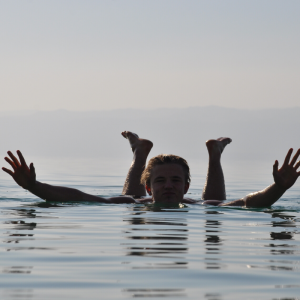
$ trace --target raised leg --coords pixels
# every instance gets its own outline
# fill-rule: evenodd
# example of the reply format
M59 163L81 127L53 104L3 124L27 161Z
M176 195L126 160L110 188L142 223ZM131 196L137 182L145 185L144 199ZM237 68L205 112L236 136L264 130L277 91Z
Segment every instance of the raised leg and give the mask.
M225 200L226 198L225 184L223 172L221 164L221 155L223 151L227 144L231 143L232 140L229 138L224 138L222 137L215 140L208 140L206 143L209 155L209 162L206 181L202 194L202 200Z
M133 152L133 160L127 175L124 185L122 193L124 195L129 195L137 197L142 196L146 196L146 191L144 186L140 183L141 175L145 168L147 158L149 153L153 146L152 142L148 140L139 138L138 135L129 131L125 131L121 133L123 137L129 140L130 145Z

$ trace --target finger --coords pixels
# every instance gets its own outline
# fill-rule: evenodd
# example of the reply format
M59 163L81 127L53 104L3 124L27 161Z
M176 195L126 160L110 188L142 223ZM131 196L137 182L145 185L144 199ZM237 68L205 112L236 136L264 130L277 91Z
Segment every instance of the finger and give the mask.
M290 158L293 151L293 150L294 149L290 148L287 154L284 162L283 165L288 165L289 163Z
M35 168L32 162L30 165L30 171L31 175L34 175L35 177Z
M14 170L16 170L17 167L15 165L13 161L12 161L7 157L3 158L11 165Z
M3 167L2 170L7 173L13 177L14 173L10 170L6 168Z
M27 166L26 162L20 150L17 150L17 153L18 155L22 166Z
M296 167L294 167L296 171L298 169L300 165L300 161L298 161L295 166Z
M279 164L277 160L276 160L273 166L273 173L276 173L278 170L278 164Z
M18 160L13 154L11 151L9 151L7 152L10 157L13 161L17 167L21 165L20 164Z
M298 150L294 156L290 164L291 165L293 166L296 162L300 154L300 149L298 149Z

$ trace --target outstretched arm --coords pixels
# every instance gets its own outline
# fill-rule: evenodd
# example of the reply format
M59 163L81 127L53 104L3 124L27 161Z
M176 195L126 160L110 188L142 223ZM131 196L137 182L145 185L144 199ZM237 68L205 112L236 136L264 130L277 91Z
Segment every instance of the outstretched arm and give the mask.
M33 194L45 200L62 202L71 201L103 202L104 203L134 203L135 201L130 197L115 197L107 199L84 193L78 190L71 188L50 185L46 184L36 181L36 177L35 170L33 163L31 163L29 168L21 152L17 151L18 156L19 160L9 151L8 152L9 158L5 156L5 160L10 164L13 169L13 171L6 168L2 168L5 172L12 176L16 183Z
M221 206L235 206L258 207L269 207L279 199L284 194L286 190L293 186L297 179L300 175L300 171L296 172L300 165L300 161L296 162L300 154L300 148L296 153L290 162L291 154L292 156L293 149L290 149L287 154L284 162L281 168L278 170L278 161L276 160L273 167L273 171L274 183L265 189L256 193L252 193L241 199L237 200L227 203L222 203L218 201L213 200L205 201L204 204L216 205Z

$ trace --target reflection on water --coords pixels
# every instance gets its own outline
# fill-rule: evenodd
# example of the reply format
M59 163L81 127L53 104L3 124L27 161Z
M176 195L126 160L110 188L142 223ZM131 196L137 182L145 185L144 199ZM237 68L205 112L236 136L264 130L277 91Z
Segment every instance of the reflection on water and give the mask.
M17 266L11 266L13 267L4 268L2 272L5 273L22 274L30 274L33 267Z
M1 235L3 263L0 270L3 292L0 299L44 299L39 291L47 290L56 291L58 285L69 290L67 299L76 299L77 291L82 289L84 296L87 292L89 299L99 299L99 292L111 286L111 294L113 299L144 298L177 298L219 300L230 300L232 289L243 298L244 289L248 291L254 286L270 286L269 296L261 299L297 299L286 296L299 294L300 253L299 232L299 213L272 210L260 211L192 206L175 209L168 209L139 205L76 205L72 206L32 204L5 209L1 213ZM97 291L92 297L93 289ZM276 298L279 291L281 296Z
M20 217L31 218L36 218L36 210L34 209L13 209L11 212L12 215L15 215Z
M4 223L7 224L12 224L17 226L12 226L12 229L19 230L33 230L36 226L37 224L34 222L27 223L24 221L8 221Z
M125 246L127 256L144 256L153 257L176 258L176 261L169 263L163 263L159 262L152 265L151 268L187 268L187 263L183 255L188 252L187 242L188 236L187 219L180 216L180 218L174 218L166 217L166 211L163 210L159 211L155 211L156 215L149 217L150 216L141 217L141 212L134 211L129 214L129 217L124 218L124 222L128 225L125 234L125 238L136 242L122 243L122 246ZM170 211L179 214L176 210ZM149 268L149 265L142 267Z
M267 260L264 265L248 265L248 268L254 268L265 269L273 271L294 271L292 272L299 271L300 262L295 260L283 259L283 258L291 256L295 256L300 255L299 244L289 243L282 243L282 241L294 241L294 237L295 233L298 233L296 228L299 227L299 226L295 220L295 216L285 212L266 212L270 214L272 219L276 219L270 223L272 228L295 228L295 232L291 231L274 231L270 232L270 240L275 241L264 245L265 248L269 248L270 254L273 256L278 256L278 260L272 259ZM278 244L274 242L279 241Z
M6 289L4 290L2 295L4 299L32 299L34 296L34 291L31 289Z
M126 242L121 244L127 257L131 257L131 260L122 262L134 270L153 270L188 269L188 261L186 257L188 254L188 235L189 231L186 216L189 211L183 210L166 210L148 207L146 211L143 209L139 212L136 208L127 215L123 220L127 229L124 232L124 238L132 242ZM128 289L124 290L127 297L164 297L168 297L172 298L179 297L186 297L185 289L181 288L160 288L144 289L140 288ZM143 260L135 261L134 257L143 257Z
M225 264L222 264L221 258L223 241L219 235L222 231L221 230L222 222L216 219L222 213L215 211L208 210L204 212L207 216L206 215L205 226L205 231L206 233L204 241L206 246L206 255L205 259L206 269L218 269L225 268Z
M10 221L6 221L3 223L9 225L9 231L4 234L8 237L2 241L8 244L12 243L14 244L18 244L23 241L25 241L34 240L33 236L35 235L31 233L11 233L11 230L22 231L30 231L35 229L37 225L37 223L33 222L27 222L23 220L8 220ZM15 209L11 210L11 215L12 217L16 217L24 219L29 219L36 218L36 210L34 209L25 209L21 208L23 209ZM35 247L16 247L12 248L6 248L6 251L17 250L27 250Z
M142 298L149 297L153 298L154 297L163 297L161 298L169 297L173 297L171 298L178 297L186 297L186 294L184 293L184 289L126 289L122 291L127 294L124 295L127 297L137 298L141 297Z
M32 234L9 234L9 237L14 237L12 238L4 239L3 242L6 243L16 243L16 244L23 240L23 241L26 240L33 240L33 238L30 238L31 237L35 236ZM29 237L29 238L26 238L24 237Z
M271 239L276 240L286 240L293 239L293 233L291 232L272 232L270 233Z
M265 246L270 248L270 253L273 255L296 255L300 253L298 248L295 244L291 244L283 243L277 244L272 243ZM272 227L295 228L299 226L294 220L296 216L281 212L272 212L272 218L279 218L285 221L271 221ZM270 234L271 240L294 240L294 232L288 231L282 231L280 232L271 232ZM273 270L279 270L294 271L294 267L278 265L273 266L275 261L269 261L273 263L269 267ZM289 265L289 261L278 261L278 263L285 264Z
M210 294L205 294L205 299L210 300L220 300L222 299L220 294L216 293L208 293Z
M29 221L36 217L36 209L28 209L20 208L18 209L13 209L9 211L5 211L4 215L8 216L13 219L5 221L3 223L8 231L3 233L5 237L2 242L6 244L18 244L25 241L29 242L35 239L33 233L27 233L23 231L31 231L35 229L38 223L34 222ZM17 288L13 289L4 289L2 295L3 299L31 299L33 296L33 289L28 289ZM5 274L7 276L27 276L32 274L33 266L23 265L14 265L10 266L2 267L2 274ZM7 247L5 251L9 252L13 250L30 250L36 247L25 247L15 246L13 247ZM25 260L23 264L27 264ZM23 219L27 221L21 220Z

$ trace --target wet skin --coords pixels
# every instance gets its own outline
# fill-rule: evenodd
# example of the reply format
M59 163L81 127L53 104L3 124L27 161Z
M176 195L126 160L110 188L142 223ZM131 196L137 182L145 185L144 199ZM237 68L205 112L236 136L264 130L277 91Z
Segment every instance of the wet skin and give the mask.
M186 194L189 188L189 183L186 183L185 178L184 171L181 165L173 164L166 164L164 165L158 165L153 168L150 181L150 186L146 185L146 189L149 195L152 196L152 200L157 203L168 203L173 204L182 202L185 194Z
M188 192L189 183L186 184L183 167L177 164L172 164L159 165L153 168L151 173L149 186L146 186L147 191L151 197L150 199L135 199L131 197L120 197L104 198L88 194L72 188L54 186L37 181L36 176L35 169L32 163L28 166L21 152L17 151L19 159L8 150L8 157L4 158L11 166L13 170L1 168L14 179L16 183L33 194L45 200L59 202L71 201L75 202L79 201L90 202L113 203L141 203L154 202L164 204L195 203L199 203L196 200L183 198L184 194ZM291 157L293 151L292 147L288 152L281 168L279 168L279 164L276 160L273 169L274 183L263 190L250 194L243 198L224 204L219 200L206 200L203 204L225 206L267 207L276 202L288 189L294 185L300 175L300 161L297 161L300 156L300 147L292 159Z

